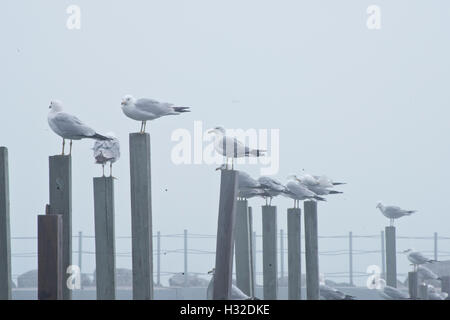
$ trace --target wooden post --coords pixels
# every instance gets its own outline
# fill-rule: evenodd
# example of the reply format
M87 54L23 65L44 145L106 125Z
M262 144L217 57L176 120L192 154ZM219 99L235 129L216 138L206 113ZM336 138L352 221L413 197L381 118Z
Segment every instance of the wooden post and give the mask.
M81 285L81 289L83 289L83 285L82 276L83 272L82 265L82 261L83 245L82 247L83 242L83 238L82 231L79 231L78 236L78 266L80 270L80 275L81 279L80 283Z
M184 286L187 287L188 283L188 232L185 228L184 233Z
M394 226L388 226L385 228L386 244L386 285L397 288L397 282L396 259L396 231Z
M434 260L437 261L438 261L438 234L436 231L434 234Z
M419 299L424 300L428 300L428 288L427 284L421 284L419 287L419 293L418 291L419 296Z
M301 300L301 209L297 208L292 208L287 210L288 243L288 300Z
M450 299L450 276L441 276L441 291L444 292L448 293L449 297L446 299Z
M276 300L278 295L278 284L277 261L277 211L275 206L264 205L262 208L262 226L263 230L262 234L263 246L263 276L264 300Z
M66 284L70 274L66 272L68 267L72 265L72 176L71 155L57 155L49 157L49 192L50 198L49 202L50 206L50 214L58 214L62 215L63 257L63 300L70 300L72 297L72 292Z
M114 300L116 287L115 282L115 239L114 216L114 177L97 177L93 179L94 191L95 237L96 259L96 284L97 300Z
M318 247L318 227L317 204L315 201L305 201L304 204L305 230L305 246L306 278L307 300L319 300L319 270Z
M252 231L252 251L253 249L252 256L253 274L253 289L254 291L256 286L257 280L257 271L256 264L257 262L256 257L257 247L256 232L254 231ZM250 207L249 209L251 209Z
M280 253L280 278L283 279L284 277L284 239L284 230L282 229L280 229L279 241Z
M237 200L236 205L235 239L235 250L236 282L237 287L243 291L247 295L251 296L252 292L251 287L252 287L251 278L251 244L250 223L248 205L247 200Z
M38 300L59 300L63 299L63 225L63 219L62 215L56 214L49 214L45 215L38 215Z
M385 249L385 236L384 231L381 231L381 267L382 271L381 276L382 279L386 279L386 268Z
M159 230L157 233L157 285L160 286L161 286L161 235Z
M216 248L215 267L213 295L213 300L226 300L230 298L231 294L233 259L234 231L236 208L236 203L238 180L238 172L234 170L222 170L221 175L220 194L218 220Z
M408 272L408 285L410 298L415 300L416 299L418 298L418 276L417 272L413 271L415 272Z
M11 257L10 234L10 217L9 182L8 150L6 147L5 147L0 147L0 300L11 300Z
M133 299L138 300L146 300L153 299L153 287L152 222L151 178L150 145L150 135L147 133L132 133L129 138L130 142L130 175L131 199L132 248L133 289Z
M250 251L249 255L250 259L250 272L251 270L250 279L251 284L250 289L250 296L253 297L255 296L255 276L256 278L255 269L255 245L254 241L255 241L253 229L253 222L252 207L248 207L249 227L249 239L250 243L249 244Z
M353 240L352 233L350 230L349 235L349 283L352 287L354 285L353 278Z

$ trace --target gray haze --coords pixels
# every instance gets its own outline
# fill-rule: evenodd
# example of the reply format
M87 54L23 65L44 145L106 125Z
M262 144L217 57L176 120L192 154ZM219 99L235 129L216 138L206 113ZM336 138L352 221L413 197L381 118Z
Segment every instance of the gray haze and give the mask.
M178 128L192 129L194 120L202 120L205 128L220 125L229 128L280 129L280 171L276 178L284 181L288 174L302 171L326 175L349 184L341 188L345 193L319 205L319 233L323 235L348 234L378 234L389 222L375 207L378 201L418 210L418 214L403 218L396 223L399 235L431 236L434 231L450 237L449 162L450 45L448 39L450 27L450 3L446 1L375 1L381 7L382 30L368 30L366 8L375 2L366 0L326 1L197 0L183 1L48 1L9 0L3 2L0 23L0 80L2 108L0 119L0 145L8 146L10 156L11 236L36 236L37 214L42 214L48 199L48 156L60 153L61 140L46 124L50 99L61 99L67 109L102 134L113 130L121 142L122 157L115 165L116 187L116 235L130 235L128 133L139 131L139 123L125 117L119 106L124 94L158 99L192 107L192 113L157 120L146 125L152 136L153 229L164 234L182 233L185 228L192 233L215 234L217 225L219 175L211 165L172 165L170 154L175 143L170 140L171 132ZM101 167L94 164L92 153L93 140L73 142L73 233L81 230L88 235L94 235L92 177L101 175ZM345 256L321 258L321 272L336 272L349 270ZM190 270L206 273L214 264L214 255L199 255L190 259ZM68 30L66 9L72 3L81 7L81 30ZM162 261L164 271L182 271L182 254L167 254ZM432 250L432 241L398 240L398 249ZM355 256L355 270L364 271L369 264L380 264L379 254ZM34 258L13 258L13 274L36 268ZM292 200L274 199L279 211L279 228L286 229L286 209L292 205ZM13 252L36 252L37 244L26 240L13 240ZM347 249L346 239L320 241L320 250ZM354 249L379 248L379 241L355 240ZM191 248L214 250L215 246L213 240L192 241ZM163 248L183 248L182 238L163 239ZM261 234L259 200L250 200L256 209L255 230ZM117 240L117 252L131 252L129 240ZM84 259L86 271L93 271L95 259L93 255ZM239 166L257 178L260 166ZM399 273L408 271L407 258L399 257ZM118 257L117 267L130 267L132 259ZM94 250L93 240L86 240L86 250ZM442 242L439 249L448 251L449 242Z

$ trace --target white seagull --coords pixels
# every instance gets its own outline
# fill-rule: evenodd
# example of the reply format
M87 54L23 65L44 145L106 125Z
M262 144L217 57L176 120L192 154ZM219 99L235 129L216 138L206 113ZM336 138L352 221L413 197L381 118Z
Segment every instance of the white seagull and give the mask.
M354 296L348 295L337 289L324 284L320 284L320 295L327 300L354 300Z
M248 147L234 137L226 136L226 132L224 128L219 126L212 129L207 132L216 134L215 135L214 147L216 152L224 156L226 163L226 168L228 165L228 158L232 158L232 170L234 167L234 158L246 157L250 157L252 156L257 157L264 156L266 151L258 149L252 149Z
M417 272L420 280L422 281L420 282L424 282L427 280L441 280L441 278L435 273L428 268L423 265L419 265L417 268Z
M410 299L409 295L403 291L400 290L394 287L393 287L386 285L386 283L384 279L379 279L380 286L379 293L384 299L389 300L403 300Z
M52 100L49 106L48 123L50 127L55 133L63 138L62 151L62 155L64 155L65 139L70 139L70 146L69 155L71 154L72 148L72 140L80 140L85 138L89 138L99 140L109 140L110 138L104 136L99 134L93 129L85 124L80 120L76 117L70 114L63 111L62 102L56 100Z
M448 293L440 291L437 290L434 286L430 285L429 284L427 288L428 294L428 300L446 300L448 296Z
M404 216L408 216L416 212L415 210L406 210L399 208L401 207L393 206L385 206L380 202L379 202L376 207L377 208L381 211L383 215L390 219L390 225L393 226L394 220L400 218Z
M233 284L232 283L230 299L233 300L258 300L260 299L250 297L241 291L238 287ZM212 269L212 270L207 273L212 275L210 282L207 288L207 299L212 301L213 297L214 283L215 272L215 268Z
M412 264L413 265L415 270L416 270L417 266L420 265L427 263L435 262L435 260L430 259L423 255L421 252L413 250L414 249L408 249L403 251L407 256L408 259Z
M104 167L107 162L111 163L110 164L110 177L112 177L112 164L117 161L120 157L120 144L118 140L113 133L109 133L105 135L112 140L96 141L93 146L94 156L96 163L102 165L103 177L104 175Z
M330 179L325 176L315 176L308 174L301 174L297 179L310 190L319 195L340 194L344 193L342 192L330 189L336 185L345 184L343 183L333 183Z
M146 121L150 121L164 116L171 115L178 115L186 112L190 112L189 107L174 106L174 104L164 102L160 102L156 100L152 99L145 98L137 99L130 95L125 95L122 99L121 106L122 104L122 110L125 115L130 118L141 122L140 133L144 133L146 126Z
M261 186L268 195L268 197L270 200L269 204L270 206L272 202L272 198L277 196L281 194L282 193L287 191L286 186L285 186L280 182L276 179L265 176L258 177L258 181ZM267 196L266 198L266 206L267 204Z
M243 171L238 171L238 198L249 199L258 196L265 198L269 196L269 195L263 188L259 182L253 178L247 173ZM222 164L222 165L215 169L218 170L226 170L226 164Z
M286 190L284 193L284 195L293 199L294 199L294 208L299 208L299 201L309 199L313 199L321 201L325 201L325 199L316 195L313 191L309 190L306 186L299 182L295 175L292 175L287 178L289 179L286 185Z

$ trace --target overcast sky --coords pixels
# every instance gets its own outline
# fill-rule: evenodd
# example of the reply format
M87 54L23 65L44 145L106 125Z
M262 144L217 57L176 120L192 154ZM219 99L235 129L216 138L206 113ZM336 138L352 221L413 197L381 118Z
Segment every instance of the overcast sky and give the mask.
M139 130L139 123L125 117L120 108L121 97L126 94L157 99L191 107L192 113L158 120L147 125L152 139L153 230L167 234L182 233L184 228L193 233L216 234L220 176L213 165L173 165L170 156L175 143L170 140L173 131L182 127L192 132L194 120L203 121L204 129L219 125L229 128L280 129L280 170L276 177L285 182L287 174L304 171L348 182L342 189L345 193L319 205L319 234L378 234L388 222L375 207L378 201L418 210L417 214L398 221L398 235L432 236L435 231L450 237L449 162L450 45L448 39L450 27L450 3L446 1L367 1L363 0L323 1L200 0L178 1L90 1L8 0L0 5L0 80L2 107L0 119L0 144L10 149L11 236L31 236L36 234L38 214L42 214L48 199L48 156L60 153L61 141L47 125L48 106L51 99L63 100L65 108L101 133L113 131L121 141L122 157L115 165L116 185L116 235L130 235L130 212L128 134ZM92 140L73 142L73 231L94 235L92 177L102 173L92 156ZM321 258L321 272L347 271L347 258ZM81 7L81 30L68 30L66 9L71 3ZM381 30L369 30L366 25L368 6L373 4L381 7ZM212 267L214 256L202 255L190 260L192 271L205 272ZM379 264L379 254L355 257L356 270L363 271L369 264ZM280 228L286 229L286 209L293 205L290 199L277 199ZM14 274L35 268L34 259L13 258ZM399 240L398 250L411 246L431 251L433 241ZM182 271L182 255L166 256L162 269ZM14 252L34 252L37 244L26 240L13 240ZM255 230L261 234L260 200L251 200L256 215ZM347 249L347 241L335 243L320 241L321 249ZM379 249L377 241L354 243L357 249ZM214 249L214 242L199 241L191 247ZM239 167L258 177L259 164ZM130 252L128 241L117 240L118 251ZM129 267L131 259L118 258L116 265ZM86 257L86 271L93 271L93 257ZM172 239L170 245L182 249L182 239ZM399 265L407 272L406 258L399 256ZM440 243L440 250L450 251L448 241Z

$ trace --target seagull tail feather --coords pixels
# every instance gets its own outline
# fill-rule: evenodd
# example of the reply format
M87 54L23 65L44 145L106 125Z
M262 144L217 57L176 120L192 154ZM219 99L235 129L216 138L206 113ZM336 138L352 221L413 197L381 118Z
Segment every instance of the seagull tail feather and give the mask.
M341 194L344 192L334 190L330 190L330 192L328 193L333 194Z
M313 198L318 201L326 201L326 199L322 197L316 196L313 197Z
M173 107L173 109L174 111L179 113L190 112L190 107Z
M266 150L258 149L254 149L256 150L251 150L248 155L251 155L256 157L265 156Z
M111 138L101 135L97 133L96 133L92 136L90 137L96 140L112 140Z
M344 185L348 183L342 182L333 182L332 185Z

